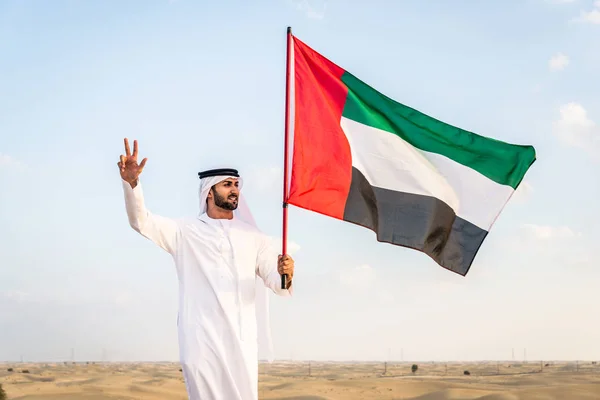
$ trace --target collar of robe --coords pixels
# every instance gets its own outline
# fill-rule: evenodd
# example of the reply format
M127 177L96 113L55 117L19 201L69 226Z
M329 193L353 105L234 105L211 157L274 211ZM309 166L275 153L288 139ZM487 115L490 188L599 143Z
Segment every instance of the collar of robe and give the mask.
M233 218L231 219L219 219L210 217L205 211L204 213L203 213L199 215L199 219L203 221L213 225L218 224L223 220L226 221L234 221L236 220L235 213Z

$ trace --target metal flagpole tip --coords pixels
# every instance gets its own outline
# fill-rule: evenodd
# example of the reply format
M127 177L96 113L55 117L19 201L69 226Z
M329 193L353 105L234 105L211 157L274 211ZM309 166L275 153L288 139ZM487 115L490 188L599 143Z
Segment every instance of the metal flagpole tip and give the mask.
M287 28L287 33L290 34L292 29L289 25Z

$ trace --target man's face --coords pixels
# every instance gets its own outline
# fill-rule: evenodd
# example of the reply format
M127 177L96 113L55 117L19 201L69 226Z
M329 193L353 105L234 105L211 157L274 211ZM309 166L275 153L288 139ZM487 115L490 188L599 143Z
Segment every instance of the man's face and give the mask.
M237 179L229 178L223 181L222 181L215 185L211 189L211 193L209 193L209 198L212 194L212 197L216 206L226 210L234 210L238 207L239 193L239 183Z

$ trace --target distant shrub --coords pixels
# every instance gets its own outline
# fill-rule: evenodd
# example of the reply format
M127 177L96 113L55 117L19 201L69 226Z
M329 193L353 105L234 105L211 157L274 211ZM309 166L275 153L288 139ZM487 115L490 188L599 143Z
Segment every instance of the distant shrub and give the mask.
M464 373L464 375L470 375L470 372L467 370L465 370Z
M7 370L8 372L12 372L15 370L12 368L8 368Z
M7 395L3 388L2 389L2 384L0 384L0 400L7 400Z
M22 370L22 373L27 374L31 372L27 369L23 369L25 370Z
M411 368L411 370L413 374L416 373L417 369L418 371L418 366L417 364L413 364Z

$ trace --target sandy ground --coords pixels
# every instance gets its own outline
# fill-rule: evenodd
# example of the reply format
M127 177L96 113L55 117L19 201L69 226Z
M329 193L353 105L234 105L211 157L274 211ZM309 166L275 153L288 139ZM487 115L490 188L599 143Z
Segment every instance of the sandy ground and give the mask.
M280 362L260 365L259 399L312 400L407 399L418 400L476 399L487 400L553 400L600 399L600 366L589 362L565 363L557 362L517 364L492 362L475 364L441 363L420 363L417 372L413 375L410 363L336 363ZM181 400L186 399L182 376L177 363L103 364L99 363L17 364L0 364L0 381L10 400L67 400L142 399ZM471 375L464 375L466 369Z

